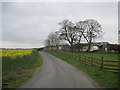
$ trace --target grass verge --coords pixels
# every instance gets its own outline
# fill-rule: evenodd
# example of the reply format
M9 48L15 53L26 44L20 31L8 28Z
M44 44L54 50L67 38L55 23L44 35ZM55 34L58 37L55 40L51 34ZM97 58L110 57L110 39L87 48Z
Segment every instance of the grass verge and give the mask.
M57 52L47 51L47 53L51 54L69 63L78 68L87 74L91 77L103 87L106 88L118 88L118 75L117 74L105 71L101 71L99 68L93 67L88 66L79 62L80 61L75 60L75 58L70 54L65 55L65 53L59 52L61 53Z
M30 55L19 57L18 56L15 60L11 60L11 58L7 57L3 57L2 60L2 68L3 66L2 70L3 68L2 79L2 88L16 88L20 86L26 82L30 77L31 79L31 77L35 72L37 68L41 66L43 62L42 63L42 58L40 54L39 55L38 51L33 52L31 55ZM8 63L7 67L6 64L6 63Z

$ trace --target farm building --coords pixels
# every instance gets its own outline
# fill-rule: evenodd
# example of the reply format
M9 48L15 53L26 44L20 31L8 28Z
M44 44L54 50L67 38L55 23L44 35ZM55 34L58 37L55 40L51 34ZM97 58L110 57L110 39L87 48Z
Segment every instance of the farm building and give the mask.
M90 51L120 51L120 45L116 44L110 44L107 42L96 42L92 44L91 47ZM45 49L50 50L59 50L70 51L71 49L70 45L61 45L57 46L46 46ZM80 51L87 51L88 48L88 44L86 43L82 43L78 45L78 44L73 45L73 51L77 51L75 52Z
M120 44L109 44L108 46L108 50L111 51L119 51L120 53Z

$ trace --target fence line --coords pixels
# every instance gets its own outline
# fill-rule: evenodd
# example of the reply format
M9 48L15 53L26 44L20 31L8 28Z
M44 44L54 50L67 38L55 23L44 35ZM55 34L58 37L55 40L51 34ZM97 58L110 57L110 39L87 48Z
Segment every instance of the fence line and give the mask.
M106 70L111 72L118 73L119 71L120 66L118 64L119 60L112 60L114 61L110 60L104 60L104 59L102 56L101 59L95 58L85 55L79 53L79 55L75 53L63 51L56 51L54 52L58 53L62 55L65 55L66 57L75 59L75 60L80 62L81 63L94 67L100 68L102 70Z

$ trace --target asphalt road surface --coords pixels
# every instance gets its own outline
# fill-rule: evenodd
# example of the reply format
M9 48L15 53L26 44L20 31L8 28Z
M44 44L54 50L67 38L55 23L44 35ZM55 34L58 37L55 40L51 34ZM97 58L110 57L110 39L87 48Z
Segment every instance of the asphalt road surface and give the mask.
M41 56L42 54L43 60L43 65L40 71L32 78L24 85L23 84L23 88L95 88L92 84L79 70L67 63L51 55L44 52L40 52Z

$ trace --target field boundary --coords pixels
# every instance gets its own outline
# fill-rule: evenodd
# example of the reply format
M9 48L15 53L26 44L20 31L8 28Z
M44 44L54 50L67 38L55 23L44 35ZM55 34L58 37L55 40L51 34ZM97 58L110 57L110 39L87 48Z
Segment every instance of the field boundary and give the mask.
M46 51L45 49L45 52L50 54L61 59L62 60L63 60L68 63L76 67L80 70L82 71L89 76L94 80L102 87L99 88L118 88L119 85L118 82L119 84L118 79L118 74L116 73L110 72L112 71L104 70L105 69L101 70L100 68L96 68L96 66L90 66L91 64L91 62L88 66L87 64L83 62L84 63L80 63L80 61L78 57L79 56L81 55L77 53L76 55L76 52L70 52L58 51L60 52L56 51L48 51L50 50ZM87 53L85 54L87 55L91 55L91 56L98 55L96 56L95 56L96 58L98 57L99 60L100 56L101 56L103 55L92 54L93 55ZM113 59L111 57L110 59L108 54L108 56L109 57L105 57L103 54L104 58L111 60ZM89 64L89 61L88 62Z
M24 87L27 83L31 81L31 78L32 80L41 69L42 69L43 65L43 63L40 67L36 68L36 69L32 76L21 86L18 88L24 88Z
M59 59L59 60L63 60L61 61L68 64L71 66L72 66L72 68L76 69L78 71L90 81L95 88L105 88L102 86L95 80L87 74L82 70L67 62L62 59L59 58L51 54L49 54ZM50 53L45 52L48 54Z
M33 49L23 49L25 50L21 49L20 50L18 49L5 49L3 55L4 53L4 58L2 58L4 62L2 62L2 66L4 67L2 75L5 76L2 79L3 83L2 81L2 85L3 87L1 88L16 88L20 87L35 75L36 75L39 70L43 64L43 62L42 58L40 54L37 50ZM14 56L15 54L15 58L12 58L12 56ZM8 66L6 63L7 61L9 64Z
M86 55L80 54L78 55L74 53L65 51L51 51L53 52L68 56L68 54L72 54L70 55L72 56L68 58L72 58L71 57L75 59L74 60L78 61L79 62L93 67L100 68L100 70L108 71L113 73L117 73L118 75L120 68L120 67L118 63L120 62L119 60L105 60L102 56L101 59L91 57Z

